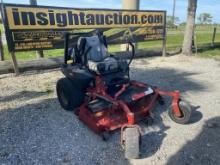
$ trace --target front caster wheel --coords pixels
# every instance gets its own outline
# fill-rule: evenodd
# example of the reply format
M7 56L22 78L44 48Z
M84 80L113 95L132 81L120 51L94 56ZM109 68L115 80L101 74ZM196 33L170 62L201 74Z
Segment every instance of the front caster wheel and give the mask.
M183 101L179 101L179 108L181 112L182 115L180 117L176 116L174 111L173 110L172 106L169 107L169 109L168 113L171 119L175 122L179 124L187 124L189 122L191 115L191 107L189 103Z
M135 159L140 157L140 140L141 142L139 130L136 128L126 128L124 131L124 146L125 158L130 159Z

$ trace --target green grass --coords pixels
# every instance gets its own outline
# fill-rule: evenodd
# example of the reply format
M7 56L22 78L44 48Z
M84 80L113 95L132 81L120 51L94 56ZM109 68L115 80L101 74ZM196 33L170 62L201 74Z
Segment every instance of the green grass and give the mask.
M184 33L180 32L179 32L175 34L170 34L168 31L167 40L167 50L170 51L176 50L182 47L183 40L184 36ZM198 32L196 34L196 40L198 47L200 47L204 44L211 44L212 39L212 35L208 33L204 33ZM157 41L152 41L142 42L138 43L138 48L141 49L158 49L162 48L162 41L160 40L155 40ZM110 47L110 51L114 52L120 50L120 46L119 45L115 45ZM216 38L215 42L220 42L220 34L219 32L216 36ZM220 56L220 52L215 52L218 53Z
M18 60L27 60L36 59L36 51L29 51L27 52L16 52L16 56ZM62 49L55 49L53 50L44 50L44 56L47 58L56 57L63 56L64 52L64 50ZM6 60L10 60L11 58L6 45L4 45L4 49L5 57Z
M167 50L170 51L179 49L182 45L184 33L184 29L185 28L181 27L180 28L176 30L172 29L169 29L167 33ZM196 42L198 46L198 47L202 47L203 44L211 44L212 36L212 34L214 26L198 26L200 27L196 27ZM138 48L141 49L161 49L162 47L162 42L161 40L158 40L154 41L141 42L138 44ZM23 60L34 59L36 58L36 53L35 51L31 51L29 52L16 52L16 55L19 60ZM46 58L53 57L63 56L63 49L55 49L53 50L44 50L44 54ZM215 49L210 50L206 51L201 52L203 53L199 53L197 54L203 57L209 57L220 56L220 47ZM108 48L110 52L115 52L120 51L120 45L112 45ZM218 26L215 42L219 42L220 44L220 26ZM4 46L5 58L6 60L10 59L10 55L8 51L6 46Z
M207 50L202 52L198 52L198 55L201 57L207 58L211 58L215 57L220 56L220 48L213 48L215 49Z
M2 24L0 24L0 29L2 33L4 30L4 25Z

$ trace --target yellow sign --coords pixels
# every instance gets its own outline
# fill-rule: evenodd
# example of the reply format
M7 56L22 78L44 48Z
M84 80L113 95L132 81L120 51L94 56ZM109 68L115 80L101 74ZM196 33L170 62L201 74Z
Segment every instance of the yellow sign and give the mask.
M73 33L77 31L82 32L86 32L89 36L94 34L97 28L98 29L103 32L106 37L109 44L120 44L126 42L129 36L134 43L135 42L158 39L161 39L165 37L166 11L143 11L104 9L89 9L69 8L46 6L36 6L13 4L3 4L1 10L5 27L6 38L9 51L24 51L33 50L52 49L63 48L64 44L64 39L65 33ZM76 37L71 39L72 44L76 44L77 38L80 36L74 36Z
M9 29L13 30L18 29L26 29L30 30L37 29L77 29L100 28L110 28L133 27L143 27L164 26L165 16L165 12L161 11L126 11L122 10L86 9L68 9L60 8L30 7L10 6L6 6L5 9L7 16L8 23Z

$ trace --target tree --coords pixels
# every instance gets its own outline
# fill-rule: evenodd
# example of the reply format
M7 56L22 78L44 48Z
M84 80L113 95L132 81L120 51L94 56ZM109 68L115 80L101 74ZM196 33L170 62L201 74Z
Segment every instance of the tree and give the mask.
M210 15L212 14L206 13L201 13L197 18L197 19L200 25L201 24L211 24L212 22L212 18L214 18Z
M183 26L185 27L186 26L186 22L182 22L178 25Z
M194 33L195 21L197 5L197 0L188 0L188 7L187 22L185 30L184 39L182 49L182 54L187 55L192 55L192 41Z
M179 17L174 17L174 18L173 20L173 16L169 16L169 14L166 18L167 27L171 27L176 26L179 22L180 21ZM173 23L173 21L174 21L174 22Z

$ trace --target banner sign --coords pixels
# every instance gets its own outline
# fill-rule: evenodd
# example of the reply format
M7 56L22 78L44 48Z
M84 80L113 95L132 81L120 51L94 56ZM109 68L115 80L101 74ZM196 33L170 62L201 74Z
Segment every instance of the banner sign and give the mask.
M121 10L99 9L89 9L69 8L42 6L36 6L12 4L3 4L2 10L2 14L5 27L8 46L10 51L38 50L39 49L50 49L61 48L63 47L64 35L67 32L81 32L79 31L87 32L91 35L98 29L102 30L107 37L108 43L116 44L125 42L125 38L129 36L132 40L134 42L156 39L163 39L165 31L166 11L141 11ZM76 37L73 41L77 40L77 35Z

